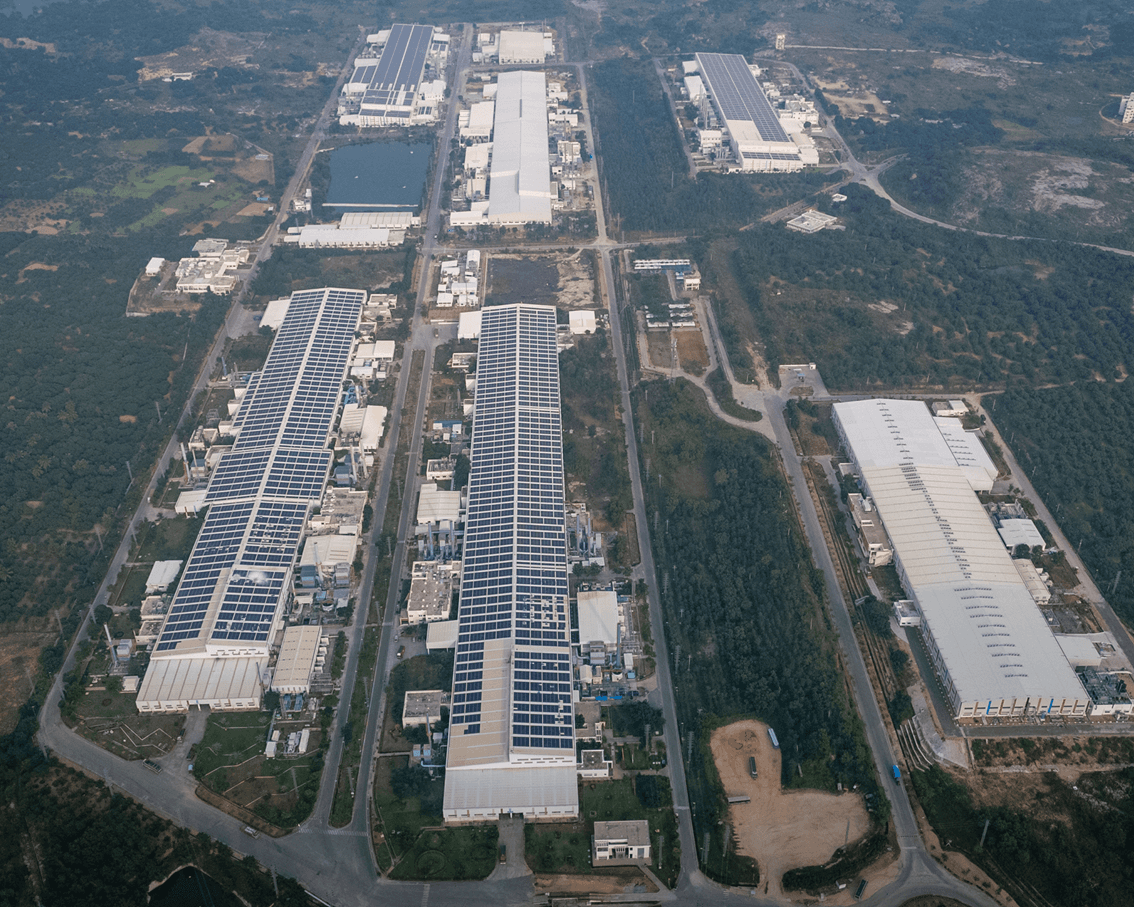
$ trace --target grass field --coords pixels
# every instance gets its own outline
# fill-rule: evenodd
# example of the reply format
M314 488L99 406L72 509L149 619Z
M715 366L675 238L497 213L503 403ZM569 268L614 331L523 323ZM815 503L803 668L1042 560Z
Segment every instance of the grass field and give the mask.
M215 175L215 171L207 168L192 168L180 165L168 165L154 172L146 172L147 168L139 167L134 168L127 180L114 187L111 191L112 195L122 198L150 198L158 191L168 186L184 186L188 184L211 180Z
M498 833L494 826L487 827L430 829L420 835L410 850L390 873L391 878L401 880L481 880L488 876L496 866Z
M282 828L292 827L307 817L314 805L323 762L323 753L318 729L313 732L307 754L266 758L263 753L271 717L265 712L210 715L204 737L194 750L194 776L212 791ZM299 726L281 727L281 739Z

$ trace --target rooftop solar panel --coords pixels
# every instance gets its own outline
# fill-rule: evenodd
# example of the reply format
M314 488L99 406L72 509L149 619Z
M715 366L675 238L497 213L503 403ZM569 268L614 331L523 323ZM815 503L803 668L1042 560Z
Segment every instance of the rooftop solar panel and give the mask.
M738 54L698 53L696 57L703 77L723 120L750 121L755 125L763 141L790 143L790 139L780 123L775 112L743 56Z
M500 720L501 701L482 701L486 671L501 670L501 664L486 664L486 646L497 640L512 639L515 649L508 683L513 697L503 705L503 719L512 722L507 744L512 748L566 750L574 747L567 603L567 558L564 516L562 441L555 311L551 307L520 305L485 309L482 319L460 602L452 720L468 736Z
M327 444L366 291L325 289L296 292L264 367L249 384L238 415L239 434L232 450L220 460L205 495L210 507L155 648L155 655L174 655L182 645L215 642L222 647L263 646L274 623L288 576L297 556L308 508L319 500L333 458Z
M412 104L423 73L425 62L432 42L433 26L394 24L377 63L368 73L367 83L369 87L364 94L362 104L369 114L392 116L398 113L385 108L402 107Z

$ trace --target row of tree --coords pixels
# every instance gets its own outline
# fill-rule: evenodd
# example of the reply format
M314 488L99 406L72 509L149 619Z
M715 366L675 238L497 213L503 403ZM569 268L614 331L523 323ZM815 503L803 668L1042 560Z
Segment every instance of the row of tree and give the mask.
M774 726L783 751L783 785L835 789L837 782L876 791L874 771L857 716L847 698L823 604L824 583L799 532L791 497L772 447L759 436L724 425L710 414L699 391L684 381L643 385L635 399L646 443L641 451L650 519L683 734L699 738L702 731L737 718L753 716ZM707 747L697 747L686 769L697 829L716 834L723 812Z

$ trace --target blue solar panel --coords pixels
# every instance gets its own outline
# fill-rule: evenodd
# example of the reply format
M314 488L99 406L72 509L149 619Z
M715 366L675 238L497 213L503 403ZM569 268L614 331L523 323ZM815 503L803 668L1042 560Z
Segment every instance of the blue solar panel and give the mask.
M423 72L433 33L433 26L394 24L376 66L367 68L362 75L369 85L364 95L363 103L369 108L375 107L402 106L412 101ZM390 110L379 113L389 115Z
M481 693L486 641L514 639L510 741L514 747L568 749L574 746L567 602L567 568L560 403L555 309L522 305L486 308L482 315L465 535L451 722L464 727L464 734L478 733L485 713Z
M239 432L234 446L217 467L205 495L210 507L155 648L157 654L174 652L181 643L209 638L230 646L263 645L274 622L289 573L295 562L309 506L319 501L333 458L327 444L366 291L333 289L296 292L262 371L250 381L233 428Z
M744 57L737 54L697 53L696 58L710 94L724 120L749 121L755 125L764 141L786 143L791 141L767 98L751 71Z

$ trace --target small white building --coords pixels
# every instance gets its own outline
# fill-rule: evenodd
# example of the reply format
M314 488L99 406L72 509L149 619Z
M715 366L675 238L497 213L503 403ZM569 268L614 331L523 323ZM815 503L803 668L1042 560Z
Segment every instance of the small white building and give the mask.
M153 595L166 592L177 576L183 564L183 560L165 560L156 562L152 568L146 582L146 595Z
M647 820L632 820L634 821L595 822L592 843L592 857L594 865L604 864L613 865L643 861L649 861L651 857L651 848L649 832L649 824Z
M964 417L968 412L964 399L954 399L946 401L932 404L932 409L934 416L943 417Z
M403 727L424 726L432 726L440 721L442 707L448 708L449 702L449 697L447 693L441 690L425 690L421 691L406 691L404 699L402 723Z
M593 334L596 330L596 321L595 312L591 310L571 310L569 313L569 323L571 334Z
M1134 92L1132 94L1122 98L1119 107L1119 116L1122 123L1127 124L1134 122Z
M428 623L448 620L452 607L452 594L454 586L454 565L459 569L459 565L452 562L426 561L419 560L414 563L411 578L411 585L406 604L406 615L409 624Z
M1029 519L1002 519L999 524L998 531L1006 548L1013 550L1019 545L1023 544L1030 548L1045 546L1044 539L1033 521Z
M165 262L165 259L160 257L152 257L146 265L145 272L147 276L155 276L159 274Z
M609 590L580 591L577 596L579 627L580 653L589 658L590 664L605 665L608 654L615 654L620 637L621 614L616 592Z

